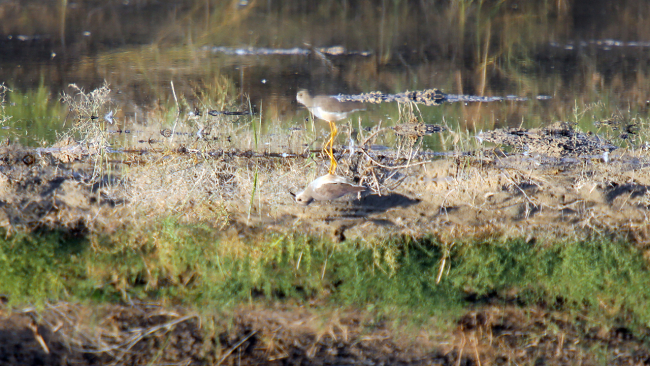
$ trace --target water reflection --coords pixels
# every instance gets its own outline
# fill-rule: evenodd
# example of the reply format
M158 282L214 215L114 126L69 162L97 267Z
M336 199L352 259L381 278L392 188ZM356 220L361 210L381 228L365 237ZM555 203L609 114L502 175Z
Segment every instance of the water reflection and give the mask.
M497 103L467 102L420 109L425 123L444 123L477 132L505 126L535 127L566 119L593 130L593 119L605 119L618 111L625 111L627 118L647 115L648 76L644 66L650 61L644 49L650 30L644 20L650 13L650 4L644 1L602 2L597 5L574 1L546 2L500 2L488 5L472 2L407 1L403 2L331 1L315 5L307 1L140 1L74 2L7 1L0 4L0 18L3 24L0 45L0 80L22 94L43 84L54 100L72 82L89 91L107 81L115 92L112 97L119 106L115 120L155 124L145 116L160 105L175 105L170 81L186 112L201 107L201 90L212 90L211 95L241 94L240 102L247 103L246 95L265 124L280 121L287 126L299 125L306 116L294 100L298 89L305 88L316 94L354 94L373 91L391 93L438 88L449 94L497 97L526 97L528 101L505 101ZM364 113L364 124L389 123L398 119L396 105L380 105ZM584 106L590 113L575 113L576 106ZM534 99L540 95L552 96L550 100Z

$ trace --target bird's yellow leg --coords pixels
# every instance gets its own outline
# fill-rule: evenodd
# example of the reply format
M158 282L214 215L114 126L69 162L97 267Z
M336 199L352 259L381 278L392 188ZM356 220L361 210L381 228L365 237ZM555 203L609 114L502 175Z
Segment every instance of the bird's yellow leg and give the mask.
M325 141L322 148L323 153L327 156L331 158L330 153L330 145L332 142L332 138L330 134L330 137L326 140Z
M329 150L330 164L329 173L335 175L336 173L337 163L334 157L333 152L333 146L334 140L338 131L336 126L334 122L329 122L330 124L331 133Z
M336 163L336 159L334 159L334 138L335 138L338 131L334 122L330 122L331 137L330 138L330 148L329 152L330 162L330 166L329 173L332 174L336 175L336 167L338 164Z
M334 159L331 146L332 146L333 142L333 137L331 133L328 139L324 142L322 150L325 155L330 159L330 166L329 170L330 174L333 171L331 162L335 160ZM330 128L332 131L332 125L330 122Z
M325 140L325 141L322 148L326 155L327 154L329 156L328 150L331 140L331 133L329 137L329 138Z

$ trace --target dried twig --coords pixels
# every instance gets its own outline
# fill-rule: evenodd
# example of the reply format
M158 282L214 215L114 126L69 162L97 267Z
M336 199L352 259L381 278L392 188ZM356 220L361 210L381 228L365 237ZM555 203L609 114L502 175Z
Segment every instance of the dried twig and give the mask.
M257 329L253 331L241 340L238 342L224 354L217 364L217 366L221 365L226 358L235 350L239 347L246 341L255 334L257 333Z
M146 329L137 328L131 331L135 334L125 341L119 344L97 349L81 349L81 351L89 353L108 353L115 350L121 351L121 354L115 358L113 364L118 364L121 359L127 354L130 349L147 336L156 332L162 329L171 330L176 325L193 318L199 318L195 313L190 315L187 315L169 322L151 327Z

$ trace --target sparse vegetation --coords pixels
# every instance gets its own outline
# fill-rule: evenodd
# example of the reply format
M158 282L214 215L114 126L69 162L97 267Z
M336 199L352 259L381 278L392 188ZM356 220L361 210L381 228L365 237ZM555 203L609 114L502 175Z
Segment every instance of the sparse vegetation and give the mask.
M97 155L103 155L103 151L110 145L107 125L113 123L112 117L116 111L111 108L110 90L109 86L106 82L103 86L90 92L85 92L75 84L68 86L73 90L74 94L63 93L62 98L62 102L68 107L72 124L70 127L64 130L64 138L71 137L77 137L83 145L100 153Z
M17 142L24 145L32 145L47 146L56 141L56 134L55 130L60 128L65 114L59 101L52 97L47 87L42 82L37 88L27 91L12 90L4 84L0 85L0 125L7 129L5 135L8 139L4 142Z

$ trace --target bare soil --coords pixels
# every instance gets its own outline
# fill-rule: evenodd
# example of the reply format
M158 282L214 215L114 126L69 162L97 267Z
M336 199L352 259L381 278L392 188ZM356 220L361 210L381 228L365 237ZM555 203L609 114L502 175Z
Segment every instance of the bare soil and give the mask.
M133 154L122 157L120 165L127 166L128 173L116 168L104 173L101 179L93 179L90 158L64 163L51 154L14 147L4 148L0 176L0 224L10 230L19 227L85 227L95 230L111 230L143 220L142 215L153 218L175 213L187 221L213 221L216 226L244 233L257 230L300 231L317 235L332 235L337 238L406 235L417 237L432 234L444 239L472 236L488 232L499 235L533 237L583 238L589 235L615 233L643 245L648 241L648 215L650 207L648 157L619 150L611 154L607 162L597 157L558 158L538 155L505 154L496 148L424 162L413 158L408 169L384 170L384 177L376 180L371 175L361 179L349 174L352 181L370 186L360 197L350 195L331 202L315 202L306 207L296 204L290 192L300 191L313 179L327 172L324 160L314 161L302 156L287 157L210 157L174 152L150 157ZM354 169L341 158L340 171L350 173Z
M314 309L279 307L271 305L265 309L242 308L230 314L215 314L208 324L200 322L198 316L181 309L166 309L154 304L91 307L61 303L38 312L0 313L0 362L4 365L132 365L159 364L188 365L212 364L239 365L267 364L272 365L296 364L311 365L344 364L391 365L459 365L516 364L593 365L600 364L597 349L614 349L616 357L612 365L637 365L650 363L650 354L642 341L635 338L626 328L604 329L598 328L582 329L555 313L540 308L526 309L486 306L463 317L452 329L438 332L433 329L424 330L414 337L403 337L404 332L385 322L350 311L337 311L325 316Z

